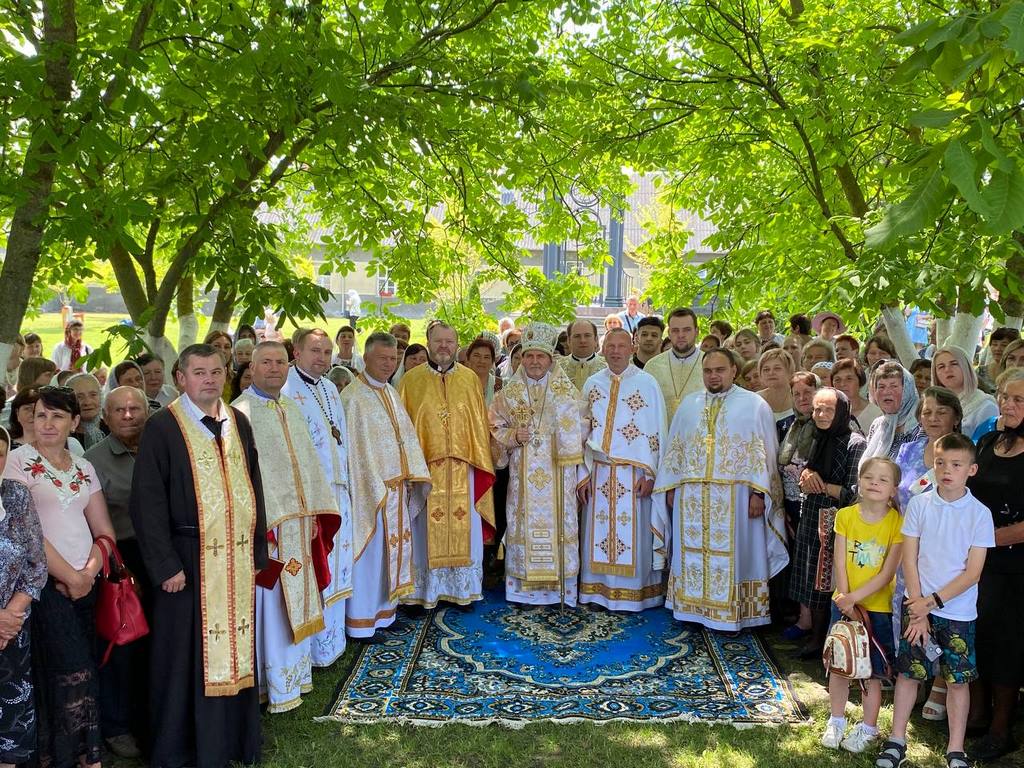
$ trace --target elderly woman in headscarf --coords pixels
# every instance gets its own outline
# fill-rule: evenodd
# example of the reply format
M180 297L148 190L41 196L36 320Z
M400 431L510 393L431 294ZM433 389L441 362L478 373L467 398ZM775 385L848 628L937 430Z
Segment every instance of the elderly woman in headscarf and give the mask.
M791 573L791 597L810 613L810 635L799 656L808 659L820 655L828 628L832 591L833 531L837 509L852 504L856 498L858 467L866 446L865 439L851 428L852 415L849 400L842 392L830 387L820 389L814 394L812 410L813 437L808 459L798 479L802 500Z
M932 386L942 386L954 392L960 399L963 412L962 433L972 437L976 429L986 421L998 415L998 408L994 398L990 395L979 389L977 375L966 352L957 346L945 346L937 349L932 359Z
M146 389L144 372L141 366L133 360L125 360L113 367L103 388L102 398L104 403L108 394L120 386L129 386L140 390L145 394ZM147 402L151 412L158 410L162 407L160 402L147 396Z
M914 417L919 399L913 376L899 363L894 361L884 361L872 370L869 387L872 400L883 413L872 422L867 434L867 445L861 461L876 456L885 456L895 461L901 448L904 444L918 440L923 433Z
M791 542L795 539L799 528L801 501L799 479L810 455L815 433L812 411L813 396L820 386L817 378L806 372L799 372L790 376L790 389L794 416L781 442L777 460L782 483L787 535ZM794 598L795 603L801 604L799 617L793 626L788 627L783 633L784 639L795 640L805 637L811 631L811 615L809 610L798 598ZM786 604L779 605L780 601L792 596L791 567L787 566L774 580L772 585L776 592L776 612L786 613ZM793 548L791 544L791 563ZM780 356L787 353L780 351Z

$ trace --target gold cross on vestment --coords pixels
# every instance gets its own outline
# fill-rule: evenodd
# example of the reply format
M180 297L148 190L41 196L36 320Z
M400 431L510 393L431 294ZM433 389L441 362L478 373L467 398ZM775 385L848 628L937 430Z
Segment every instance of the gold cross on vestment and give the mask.
M206 550L212 551L214 557L218 557L220 550L225 548L225 546L219 543L219 541L216 537L211 545L206 546Z
M214 458L211 454L203 454L196 459L196 463L201 470L209 470L214 465L216 460Z
M238 632L242 634L248 634L250 629L250 625L247 618L243 617L237 626Z
M245 547L250 542L247 536L244 532L240 539L235 542L236 547Z
M219 642L222 636L227 634L226 630L221 629L219 623L216 623L213 628L208 629L208 633L215 642Z
M292 398L301 405L304 404L307 398L302 393L297 393L293 395L292 394Z

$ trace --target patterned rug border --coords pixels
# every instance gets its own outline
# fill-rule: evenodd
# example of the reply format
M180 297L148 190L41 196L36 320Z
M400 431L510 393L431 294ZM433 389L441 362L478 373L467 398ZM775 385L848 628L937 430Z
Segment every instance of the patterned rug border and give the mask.
M788 675L783 673L774 649L757 630L749 630L784 692L792 703L792 720L777 722L744 722L726 718L713 719L686 713L655 718L613 717L600 719L577 716L554 717L530 719L524 718L491 717L471 720L454 718L434 719L403 716L387 716L381 717L337 714L338 705L344 690L359 673L365 656L373 652L378 644L364 643L335 687L334 692L325 707L322 715L313 717L313 722L349 725L375 725L380 724L429 728L441 728L460 725L479 727L495 726L516 731L535 725L547 723L568 726L588 723L597 726L626 723L652 725L665 725L682 723L712 727L729 726L737 730L745 730L757 728L804 727L812 722L810 710L798 694ZM427 612L424 617L417 617L417 621L432 621L439 607Z

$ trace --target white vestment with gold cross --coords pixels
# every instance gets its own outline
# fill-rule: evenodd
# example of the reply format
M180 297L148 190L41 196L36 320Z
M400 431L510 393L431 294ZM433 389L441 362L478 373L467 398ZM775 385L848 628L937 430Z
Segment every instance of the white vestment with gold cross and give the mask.
M576 492L582 461L582 432L576 389L561 369L555 363L540 380L529 379L522 365L496 396L489 412L496 467L508 466L507 527L504 538L506 599L512 602L540 605L559 604L576 605L579 568L579 537ZM522 446L516 439L516 431L524 426L531 431L532 437Z
M311 651L313 667L329 667L342 655L346 647L345 620L345 601L352 593L353 543L348 471L348 438L345 417L337 388L323 376L310 384L293 365L281 393L297 403L304 416L322 468L337 501L341 522L329 560L331 583L323 592L325 628L314 636ZM340 444L332 432L332 421L340 436Z
M664 494L640 498L635 489L641 480L655 478L667 432L665 405L657 380L631 363L619 376L606 369L591 376L585 384L581 397L587 433L585 456L590 492L582 520L583 541L580 586L580 602L599 604L610 610L639 611L662 604L664 600L662 571L654 568L654 551L652 527L652 505L665 506Z
M772 411L762 397L733 385L726 393L698 393L685 398L674 416L656 481L655 493L674 491L674 504L671 515L655 510L653 525L656 564L671 561L665 604L679 620L696 622L713 629L729 631L770 623L768 580L788 564L782 506L771 502L772 478L776 470L777 439ZM765 515L752 519L748 517L748 505L753 492L764 493Z

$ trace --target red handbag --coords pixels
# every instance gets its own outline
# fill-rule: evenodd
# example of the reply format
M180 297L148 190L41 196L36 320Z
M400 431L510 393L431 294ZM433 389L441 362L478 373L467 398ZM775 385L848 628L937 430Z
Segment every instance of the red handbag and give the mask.
M99 586L95 614L97 634L109 643L100 665L106 664L114 646L124 646L149 634L149 629L136 588L136 578L125 566L115 543L109 536L104 535L97 538L103 558L102 577ZM104 544L110 548L109 557Z

